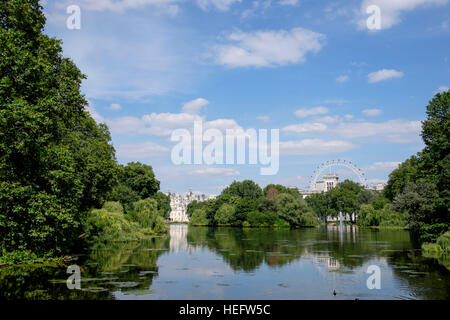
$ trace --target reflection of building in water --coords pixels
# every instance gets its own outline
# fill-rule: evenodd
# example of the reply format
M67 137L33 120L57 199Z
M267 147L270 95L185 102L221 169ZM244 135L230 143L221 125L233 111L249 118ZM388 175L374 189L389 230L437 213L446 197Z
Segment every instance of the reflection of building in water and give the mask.
M170 225L170 251L174 251L177 252L181 250L183 250L187 251L188 247L187 236L188 230L188 226L184 224L172 224L174 225Z
M320 254L313 257L315 258L314 263L317 267L318 266L325 264L328 271L333 270L337 270L340 268L340 264L338 260L325 254Z
M359 236L359 230L357 226L353 225L342 225L338 226L332 225L328 225L327 228L328 239L332 240L336 240L339 239L341 243L342 242L355 243L359 240L358 234Z
M183 196L175 193L170 193L166 194L170 197L170 204L171 208L170 219L173 222L189 222L189 218L187 214L187 205L193 201L197 201L201 202L216 198L213 196L206 197L203 193L202 195L196 194L191 191Z

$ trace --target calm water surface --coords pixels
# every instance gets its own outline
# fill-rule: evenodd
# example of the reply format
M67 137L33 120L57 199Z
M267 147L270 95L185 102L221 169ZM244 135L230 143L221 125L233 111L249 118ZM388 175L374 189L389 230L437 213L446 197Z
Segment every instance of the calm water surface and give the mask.
M408 231L360 229L351 226L285 230L190 227L181 225L170 225L170 235L139 243L116 244L80 255L75 263L81 267L81 290L68 290L66 284L66 266L0 268L0 298L15 299L356 299L450 299L450 271L442 264L450 265L435 259L422 257L419 245L414 242ZM371 264L381 267L381 290L369 290L366 285L367 277L366 270ZM338 295L333 296L334 289Z

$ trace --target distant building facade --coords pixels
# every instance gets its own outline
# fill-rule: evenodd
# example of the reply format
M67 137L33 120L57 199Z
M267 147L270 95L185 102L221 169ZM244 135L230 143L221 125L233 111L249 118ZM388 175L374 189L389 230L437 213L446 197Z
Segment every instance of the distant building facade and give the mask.
M200 194L195 194L191 191L183 196L179 194L175 193L166 193L170 198L170 202L171 210L169 218L171 222L189 222L189 218L187 214L187 208L189 204L194 201L203 202L211 199L215 199L216 196L211 196L207 197L205 194L199 195Z
M336 174L324 174L322 180L316 182L315 187L315 192L322 193L328 192L329 191L333 189L337 186L339 179L338 175Z

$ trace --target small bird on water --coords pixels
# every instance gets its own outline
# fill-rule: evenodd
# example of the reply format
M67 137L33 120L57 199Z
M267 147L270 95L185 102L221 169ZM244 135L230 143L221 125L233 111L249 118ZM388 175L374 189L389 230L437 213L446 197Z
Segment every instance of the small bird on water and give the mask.
M334 297L335 295L336 297L336 293L337 294L335 290L333 292Z

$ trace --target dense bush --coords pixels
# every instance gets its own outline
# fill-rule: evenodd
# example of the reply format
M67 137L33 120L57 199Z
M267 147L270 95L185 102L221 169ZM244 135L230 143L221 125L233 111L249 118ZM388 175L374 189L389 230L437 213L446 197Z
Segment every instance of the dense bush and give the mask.
M268 227L273 226L277 222L278 218L277 214L274 212L269 212L251 211L247 216L247 218L248 226L257 227Z
M232 205L224 203L219 209L218 209L215 215L215 219L219 225L228 225L232 223L235 219L236 208Z
M384 207L379 207L380 209L376 209L370 204L367 205L362 205L359 213L358 218L357 224L361 226L378 226L385 227L389 226L398 227L405 227L407 224L407 216L408 216L406 212L397 212L391 209L391 204L385 204Z
M190 218L190 224L196 226L205 226L209 225L209 221L207 218L205 210L200 209L196 209L193 213Z
M102 209L95 209L90 212L84 225L84 229L88 239L95 245L100 245L104 243L116 241L122 241L139 240L146 236L153 235L166 232L167 230L162 217L158 213L156 200L151 199L146 199L134 203L131 213L125 214L122 205L118 202L106 202Z
M280 218L288 222L292 226L306 226L317 225L319 224L318 220L314 215L311 208L307 204L302 198L296 198L290 194L285 193L279 195L277 199L277 213Z
M95 209L90 212L84 225L84 229L89 239L96 245L113 241L137 240L139 236L139 224L131 219L127 219L123 213L123 209L119 203L107 203L103 209Z

